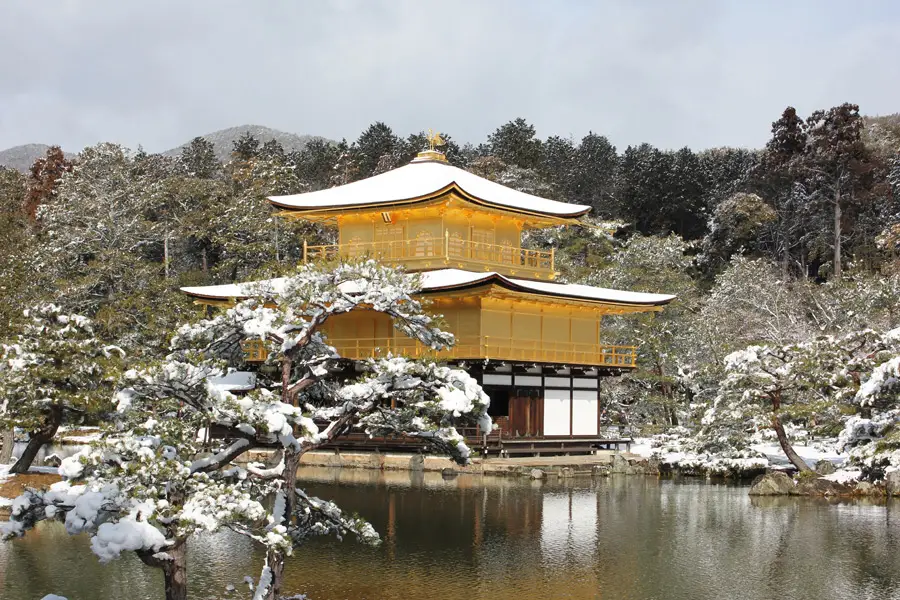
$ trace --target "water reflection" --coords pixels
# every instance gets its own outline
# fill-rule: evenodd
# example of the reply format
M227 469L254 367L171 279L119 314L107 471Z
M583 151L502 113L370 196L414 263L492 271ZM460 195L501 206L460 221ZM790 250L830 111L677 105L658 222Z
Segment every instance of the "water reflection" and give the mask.
M749 499L745 488L694 482L660 481L642 477L535 482L467 475L446 479L434 473L303 468L301 476L309 490L369 519L385 538L381 549L364 548L350 541L318 540L292 558L287 576L291 589L308 592L313 600L432 597L499 600L533 598L747 598L900 598L900 555L897 551L897 504L837 503L799 499ZM159 578L130 557L101 567L88 553L85 538L68 538L58 526L44 527L37 536L0 546L3 598L30 600L54 590L71 598L156 598L160 592ZM226 585L258 571L263 556L247 540L227 533L191 541L191 598L221 598Z

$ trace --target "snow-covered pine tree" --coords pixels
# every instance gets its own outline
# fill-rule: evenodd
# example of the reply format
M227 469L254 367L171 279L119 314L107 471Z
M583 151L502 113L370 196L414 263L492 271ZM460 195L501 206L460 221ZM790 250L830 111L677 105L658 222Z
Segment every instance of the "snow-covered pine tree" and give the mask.
M794 450L785 429L785 424L793 423L808 429L813 427L833 429L839 426L847 410L854 406L861 378L874 370L877 350L884 345L884 337L870 330L862 330L839 336L824 336L810 341L783 346L750 346L725 357L725 375L719 386L719 393L704 416L700 438L708 450L719 453L727 453L747 446L755 431L772 428L785 455L799 471L812 470Z
M839 436L839 441L843 450L849 451L850 463L860 467L862 477L873 481L881 479L890 472L900 470L900 327L889 331L878 337L870 352L869 358L874 367L867 373L862 374L860 384L854 399L858 406L859 413L847 419L843 430ZM896 495L900 490L891 490Z
M367 362L358 380L344 381L335 367L339 358L320 331L330 317L363 308L389 314L402 332L429 348L442 349L453 341L412 296L418 289L417 278L368 262L326 270L306 266L285 281L278 293L260 286L252 298L213 318L181 328L173 340L173 352L161 366L129 374L129 386L118 394L118 419L103 440L86 452L65 460L59 472L67 478L46 492L29 492L14 501L11 520L4 528L7 536L20 535L43 518L64 519L69 532L91 532L93 550L103 560L114 558L122 551L135 551L145 563L163 570L168 600L186 598L187 581L185 540L193 533L228 528L250 537L266 547L267 555L256 597L274 599L282 587L285 558L312 535L354 535L366 543L377 543L379 537L366 522L344 516L336 505L312 497L297 487L296 472L301 456L356 427L373 435L402 434L427 439L433 448L464 464L471 454L455 427L460 423L476 422L489 429L488 397L467 373L431 362L389 357ZM268 343L271 364L280 366L281 380L239 398L217 386L215 377L244 364L241 341L256 338ZM256 446L278 447L282 458L274 468L255 463L239 466L231 461ZM269 509L263 500L275 497Z
M124 354L121 349L103 343L95 337L90 320L80 315L66 314L55 304L43 304L26 311L22 330L12 343L0 345L0 430L15 427L29 433L29 441L21 456L9 471L13 473L26 473L41 447L52 440L59 427L68 419L76 422L86 416L109 408Z
M182 348L201 349L205 357L238 366L243 362L240 341L254 337L268 343L269 362L279 367L282 406L302 406L309 417L326 424L309 439L281 439L284 452L283 489L295 489L295 474L301 455L356 427L373 435L402 434L427 439L434 448L465 464L471 452L453 425L459 419L479 422L483 430L490 430L490 421L486 411L489 400L469 374L430 362L423 363L396 357L369 361L360 381L346 384L334 380L333 369L339 358L322 334L322 328L331 317L362 308L390 315L395 327L427 348L440 351L453 343L453 336L442 331L413 296L419 287L418 278L370 261L342 265L330 270L314 265L304 265L277 290L262 286L251 292L257 297L246 301L220 315L181 330L172 342ZM276 547L268 554L274 590L280 590L286 552ZM288 494L284 508L285 523L297 513L297 498Z

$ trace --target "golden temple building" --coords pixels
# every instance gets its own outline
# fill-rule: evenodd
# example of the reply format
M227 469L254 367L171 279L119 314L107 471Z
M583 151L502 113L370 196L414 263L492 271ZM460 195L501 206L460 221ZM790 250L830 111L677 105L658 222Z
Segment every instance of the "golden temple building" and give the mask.
M304 219L337 228L337 245L304 245L304 262L369 257L422 274L421 297L429 299L432 312L442 315L445 328L456 336L456 346L437 357L466 369L477 378L491 398L490 413L499 427L497 435L510 439L589 441L601 435L599 378L636 368L636 347L604 344L603 316L661 310L675 296L615 290L556 282L554 251L522 248L522 233L529 230L577 224L591 207L560 202L519 192L450 165L443 154L433 149L421 152L409 165L356 182L314 192L268 198L284 219ZM332 318L324 327L329 341L344 359L356 360L389 354L424 355L427 350L395 329L385 314L360 310ZM243 296L241 284L182 288L199 303L217 305L232 303ZM279 279L268 282L277 288Z

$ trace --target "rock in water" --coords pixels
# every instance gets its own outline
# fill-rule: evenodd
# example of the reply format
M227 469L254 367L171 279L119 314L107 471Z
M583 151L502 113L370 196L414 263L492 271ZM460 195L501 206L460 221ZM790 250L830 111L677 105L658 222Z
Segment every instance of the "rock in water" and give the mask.
M753 496L761 496L786 495L790 494L794 487L794 482L789 476L782 472L771 472L757 477L753 482L748 493Z
M614 454L612 457L612 465L610 473L615 474L624 474L629 473L630 465L626 458L619 454Z
M864 496L881 496L882 494L881 489L869 482L865 481L860 481L862 482L857 483L854 491L857 495Z
M592 477L604 477L609 476L610 472L610 467L607 465L594 465L591 471Z
M559 471L558 476L561 478L570 478L575 476L575 473L573 469L569 467L562 467Z
M801 477L800 481L790 493L794 495L823 496L844 496L852 494L852 490L849 486L822 478L807 478Z
M900 496L900 470L897 470L886 473L885 478L885 490L888 496Z
M815 465L814 470L820 475L828 475L832 474L836 472L836 468L832 462L825 459L820 459Z
M545 474L543 470L539 469L532 469L530 473L530 478L533 480L540 480L545 478Z

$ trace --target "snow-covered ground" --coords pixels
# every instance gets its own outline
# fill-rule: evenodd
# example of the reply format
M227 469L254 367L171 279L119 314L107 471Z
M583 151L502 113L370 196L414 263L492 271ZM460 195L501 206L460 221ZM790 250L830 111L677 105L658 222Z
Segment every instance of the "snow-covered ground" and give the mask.
M847 459L847 455L835 451L829 448L828 444L817 445L813 446L803 445L798 445L792 446L797 453L810 467L814 467L817 462L821 460L827 460L837 466L842 465ZM753 444L751 449L765 456L771 465L776 466L789 466L790 463L779 444Z
M647 458L655 456L664 464L676 465L688 469L698 469L714 473L732 471L749 471L770 468L787 468L792 466L778 443L758 443L750 446L750 452L742 457L720 457L689 452L682 449L683 442L676 436L658 436L654 438L636 438L631 446L631 453ZM827 460L839 467L847 460L847 455L835 451L832 444L825 442L819 442L812 444L798 444L793 446L795 450L811 468L820 460Z

